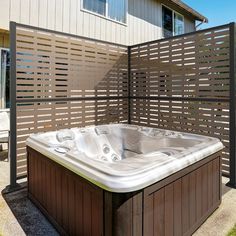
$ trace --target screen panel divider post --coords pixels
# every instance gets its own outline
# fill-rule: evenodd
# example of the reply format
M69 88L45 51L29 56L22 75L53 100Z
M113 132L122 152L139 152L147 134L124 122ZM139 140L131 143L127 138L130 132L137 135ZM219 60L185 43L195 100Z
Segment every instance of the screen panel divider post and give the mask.
M131 67L131 57L130 59L131 52L130 54L131 50L131 48L132 47L128 46L128 124L131 124L131 94L132 96L131 91L131 69L130 71Z
M15 189L17 186L17 174L16 167L17 169L16 150L16 99L16 23L14 22L10 22L10 184L9 189Z
M236 188L236 24L231 22L230 27L230 49L231 47L230 54L230 168L229 175L230 179L228 183L227 182L227 186L234 188Z

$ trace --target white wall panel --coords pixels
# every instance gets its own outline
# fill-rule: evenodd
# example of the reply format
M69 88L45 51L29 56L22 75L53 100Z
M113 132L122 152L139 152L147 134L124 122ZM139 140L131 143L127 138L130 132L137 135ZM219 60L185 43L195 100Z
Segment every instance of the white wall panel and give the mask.
M55 30L58 31L63 31L63 22L64 24L63 19L63 0L56 0L55 3L56 4L55 9Z
M47 28L48 16L48 10L47 12L48 6L48 1L52 1L50 0L39 0L38 3L38 13L39 11L38 15L39 21L38 19L39 23L38 24L40 27ZM35 11L37 10L35 9L30 13L34 14L34 10ZM30 1L34 1L36 0L32 0Z
M195 24L192 19L188 18L190 17L185 17L185 32L187 33L195 31Z
M41 0L31 0L30 3L29 15L29 19L30 23L28 24L35 26L39 26L39 1ZM43 10L47 12L49 10L46 8ZM48 26L49 25L45 26L48 27Z
M89 37L90 35L91 30L90 27L90 15L92 15L85 12L83 12L83 17L79 16L77 20L78 23L77 23L79 27L77 31L78 36L79 35L82 35L86 37ZM82 27L80 27L80 26L82 22Z
M81 0L77 0L77 8L76 12L77 16L76 22L77 26L76 33L78 35L87 36L88 38L88 29L89 29L87 24L89 23L88 16L88 14L87 14L82 11L81 10ZM86 26L86 30L85 28Z
M88 14L89 18L89 28L87 29L88 31L88 37L91 38L95 38L95 33L96 21L98 17L92 14Z
M48 1L48 5L47 8L48 6L47 13L48 17L47 28L50 29L55 29L55 24L56 8L56 1L58 0L50 0ZM30 0L33 1L35 0Z
M71 1L69 0L63 0L63 17L62 15L63 19L63 32L70 32L70 15L71 5Z
M76 0L70 0L70 28L69 32L73 34L76 34L77 32L77 16L78 2L80 1Z
M0 24L0 28L4 29L8 29L9 25L9 20L8 20L10 17L10 3L12 3L8 0L0 0L0 18L1 16Z
M10 0L10 19L8 19L9 22L9 20L13 21L20 22L21 8L21 1L19 0ZM2 15L2 11L1 13L0 15ZM0 19L3 20L5 19Z
M101 40L106 40L106 21L101 20L100 25L101 29L100 27L100 32ZM102 32L104 33L101 33Z
M95 23L94 26L95 24L94 34L95 34L94 38L99 39L101 39L101 18L97 18L99 19L95 19Z
M29 24L30 20L30 0L20 0L20 22L24 24Z

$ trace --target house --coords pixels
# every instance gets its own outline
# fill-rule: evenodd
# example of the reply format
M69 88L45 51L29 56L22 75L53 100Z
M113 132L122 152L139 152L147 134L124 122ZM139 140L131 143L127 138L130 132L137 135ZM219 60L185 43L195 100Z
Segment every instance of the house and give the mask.
M9 26L9 21L14 21L21 23L40 27L103 40L128 45L158 39L162 37L190 32L195 30L195 25L196 21L207 22L207 18L203 16L179 0L88 0L1 0L0 15L0 47L8 47L9 43L9 38L8 34Z
M130 45L185 33L191 32L196 30L196 22L208 22L207 18L202 15L181 1L177 0L83 0L1 0L0 15L0 55L5 55L9 44L9 21L15 21L20 23L44 28L73 34L107 41L125 45ZM0 97L6 97L8 93L4 91L9 79L7 74L8 68L8 59L0 57L2 67L0 80L1 88ZM1 98L0 108L4 108L8 103L7 98Z

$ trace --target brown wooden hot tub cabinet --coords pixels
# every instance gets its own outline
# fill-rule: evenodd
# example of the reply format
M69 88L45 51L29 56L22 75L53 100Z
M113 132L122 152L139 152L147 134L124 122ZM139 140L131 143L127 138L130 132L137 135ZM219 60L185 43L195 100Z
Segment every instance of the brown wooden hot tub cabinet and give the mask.
M28 196L41 210L47 217L61 234L66 235L79 235L83 236L90 235L103 235L107 236L116 235L127 236L131 235L136 236L142 235L149 236L156 235L161 236L168 235L191 235L219 205L221 201L221 163L220 153L217 153L182 170L177 173L170 176L159 182L139 191L130 193L112 193L104 190L96 186L36 151L28 147Z

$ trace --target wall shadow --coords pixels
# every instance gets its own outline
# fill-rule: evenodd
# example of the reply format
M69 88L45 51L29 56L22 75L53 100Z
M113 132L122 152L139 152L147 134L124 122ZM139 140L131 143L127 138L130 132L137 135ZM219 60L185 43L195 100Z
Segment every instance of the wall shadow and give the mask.
M6 150L2 150L4 151L0 151L0 161L4 161L4 162L8 161L8 151Z
M161 11L161 2L156 0L147 1L145 0L141 0L137 1L129 1L128 14L140 20L142 20L148 23L156 26L161 27L161 19L159 15L158 15Z

